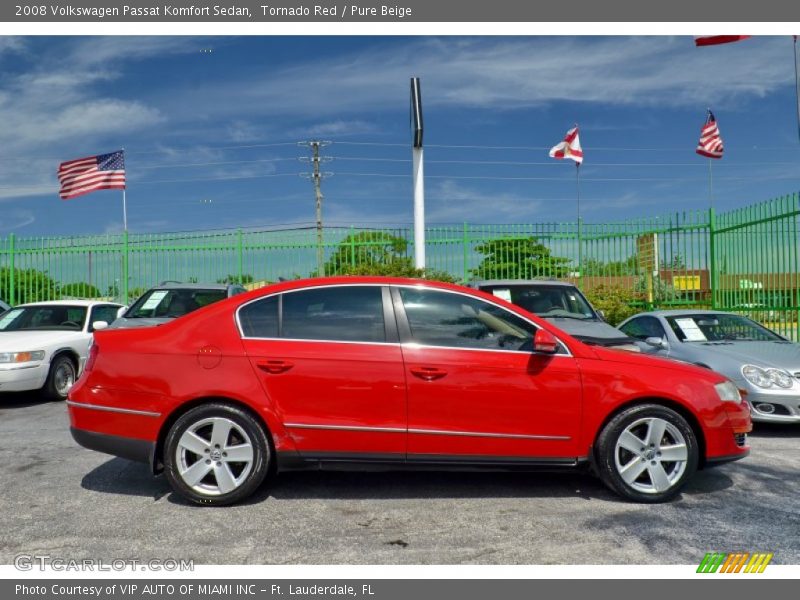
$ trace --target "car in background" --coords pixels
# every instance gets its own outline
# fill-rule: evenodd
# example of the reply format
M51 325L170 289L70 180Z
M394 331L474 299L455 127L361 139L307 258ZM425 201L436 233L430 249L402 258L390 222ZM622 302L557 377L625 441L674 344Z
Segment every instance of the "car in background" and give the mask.
M746 435L751 427L749 412L734 384L714 371L643 355L586 345L524 309L493 296L461 286L425 280L376 277L338 277L291 281L268 286L215 304L158 327L98 331L85 371L70 393L68 403L73 439L88 448L148 463L155 472L163 470L174 492L198 504L228 504L248 498L272 473L296 469L571 469L592 465L603 481L625 499L659 503L675 496L698 468L745 457L749 452Z
M584 343L636 352L640 352L640 346L631 338L605 321L602 314L595 310L586 298L573 283L555 280L490 280L471 282L470 287L486 292L513 303L538 316L545 319Z
M224 299L247 291L244 287L234 284L208 284L194 283L164 282L147 291L130 306L118 319L109 324L110 328L121 328L144 327L160 325L187 314L195 310Z
M31 303L17 306L0 315L0 392L36 390L42 389L46 396L55 400L64 400L84 365L97 323L112 322L121 306L110 302L72 300Z
M620 325L620 329L630 336L644 342L649 353L698 365L723 374L746 392L745 396L751 408L753 421L784 423L800 423L800 345L790 341L760 324L744 316L718 311L684 309L657 311L639 314L629 318Z

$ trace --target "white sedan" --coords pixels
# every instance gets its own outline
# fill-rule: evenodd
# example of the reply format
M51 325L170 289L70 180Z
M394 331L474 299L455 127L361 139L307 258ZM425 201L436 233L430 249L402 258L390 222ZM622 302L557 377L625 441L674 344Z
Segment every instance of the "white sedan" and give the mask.
M114 320L122 306L114 303L97 301L71 300L31 303L18 306L0 315L0 392L34 390L41 389L50 399L63 400L80 373L87 357L94 329L106 326Z

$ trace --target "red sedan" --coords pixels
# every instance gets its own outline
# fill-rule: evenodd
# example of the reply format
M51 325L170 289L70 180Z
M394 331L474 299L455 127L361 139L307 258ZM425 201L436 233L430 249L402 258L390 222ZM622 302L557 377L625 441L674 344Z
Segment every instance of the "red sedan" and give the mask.
M734 384L710 370L637 354L586 345L522 309L493 296L459 286L419 280L349 277L285 282L225 300L158 327L98 332L83 374L69 394L70 431L77 442L88 448L149 463L155 473L163 470L175 492L200 504L230 504L248 496L277 471L314 468L477 468L510 469L591 467L608 486L630 500L659 503L675 496L697 469L748 455L747 433L751 430L750 413Z

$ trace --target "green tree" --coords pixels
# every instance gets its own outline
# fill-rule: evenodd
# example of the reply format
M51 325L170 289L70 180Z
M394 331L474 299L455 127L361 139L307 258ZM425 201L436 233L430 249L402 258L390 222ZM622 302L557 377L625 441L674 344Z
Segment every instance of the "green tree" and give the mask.
M475 247L476 252L485 255L480 264L469 272L474 276L483 279L528 279L539 276L562 278L569 274L571 259L553 255L550 249L533 237L505 237L487 241Z
M74 298L87 299L98 298L102 296L100 289L93 285L85 282L77 282L73 283L65 284L60 287L60 296L63 298Z
M414 266L413 259L407 256L408 243L405 239L383 231L366 231L348 236L340 243L324 265L323 270L325 275L358 275L424 278L452 282L456 280L449 273L428 269L418 269Z
M641 310L642 294L631 289L615 285L600 285L588 290L584 290L586 297L595 308L602 311L607 321L613 325L617 325L623 321Z
M583 260L582 271L584 275L591 276L630 276L638 274L638 257L635 253L623 260L605 262L594 258L588 258Z
M12 270L8 267L1 267L0 272L0 298L13 305L30 302L57 299L59 292L57 283L50 277L46 271L39 271L35 269L21 269L17 268L13 269L14 285L14 295L11 294L11 280Z

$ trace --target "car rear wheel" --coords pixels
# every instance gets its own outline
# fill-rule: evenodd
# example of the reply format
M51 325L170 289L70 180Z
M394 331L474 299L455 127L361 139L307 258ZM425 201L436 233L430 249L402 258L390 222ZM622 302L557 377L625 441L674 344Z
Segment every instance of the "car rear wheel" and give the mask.
M595 449L596 464L600 477L606 485L624 497L637 502L654 503L667 501L675 497L697 469L698 459L698 444L693 430L684 417L672 409L657 404L645 404L632 407L615 416L603 429L598 438Z
M269 443L264 427L245 410L224 403L210 403L192 409L178 419L170 429L165 442L164 457L165 474L174 491L194 503L209 505L225 505L237 502L251 495L263 482L268 472L271 455Z
M68 392L75 382L76 378L76 367L72 360L66 355L61 355L54 358L51 364L47 379L43 388L45 393L49 399L57 401L62 401L67 399Z

